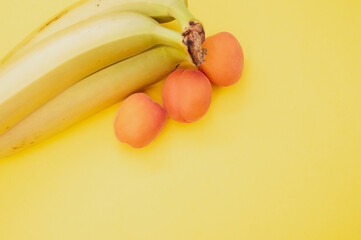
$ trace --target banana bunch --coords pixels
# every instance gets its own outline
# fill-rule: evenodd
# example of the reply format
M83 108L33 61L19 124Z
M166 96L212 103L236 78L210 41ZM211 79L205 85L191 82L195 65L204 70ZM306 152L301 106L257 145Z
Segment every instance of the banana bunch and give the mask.
M204 61L206 50L201 48L205 38L202 24L187 10L187 1L181 0L85 0L66 9L51 19L27 38L4 58L0 65L0 158L9 156L52 136L97 112L112 105L132 93L152 84L171 72L183 61L188 61L197 66ZM162 27L158 22L170 21L175 18L183 28L181 33Z

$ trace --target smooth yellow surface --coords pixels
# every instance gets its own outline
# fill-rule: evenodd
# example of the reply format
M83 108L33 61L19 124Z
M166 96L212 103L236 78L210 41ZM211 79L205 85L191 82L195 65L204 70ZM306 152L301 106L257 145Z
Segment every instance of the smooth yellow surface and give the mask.
M361 0L295 0L189 0L190 9L204 23L208 35L227 30L239 39L244 49L246 63L243 77L237 85L226 88L214 88L214 97L210 111L202 120L194 124L179 124L169 119L162 135L150 146L136 151L117 142L112 132L112 121L119 104L110 108L77 126L34 148L8 159L0 160L0 240L7 240L182 240L277 240L281 239L304 240L361 240ZM0 0L0 58L40 24L75 0ZM161 84L147 92L160 102Z

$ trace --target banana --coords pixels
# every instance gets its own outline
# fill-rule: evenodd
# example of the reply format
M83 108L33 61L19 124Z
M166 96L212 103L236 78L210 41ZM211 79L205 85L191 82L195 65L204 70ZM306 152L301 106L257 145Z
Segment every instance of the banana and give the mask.
M158 44L166 44L186 49L180 33L160 26L155 20L137 13L131 13L123 12L90 19L76 24L53 35L30 48L14 61L4 65L0 71L0 135L10 128L15 124L40 106L83 78L97 71L114 63L142 52Z
M122 61L97 72L91 75L74 85L45 104L25 118L7 132L0 136L0 158L10 156L52 136L90 116L116 103L135 91L140 90L154 83L174 70L178 64L183 61L188 60L189 56L182 50L168 46L157 46L140 54Z
M104 15L123 11L136 12L152 17L160 22L169 21L172 17L176 18L185 32L188 27L190 21L196 21L195 17L190 12L187 8L187 0L84 0L86 1L81 1L67 8L52 18L28 37L10 52L2 61L4 63L10 59L18 55L35 44L59 31L79 22L95 16Z

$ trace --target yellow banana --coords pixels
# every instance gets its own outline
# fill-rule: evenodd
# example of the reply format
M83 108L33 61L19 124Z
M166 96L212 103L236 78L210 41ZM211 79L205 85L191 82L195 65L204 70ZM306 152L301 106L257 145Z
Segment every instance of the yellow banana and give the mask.
M4 64L0 70L0 135L10 128L15 124L36 109L63 91L83 78L101 69L121 60L142 52L158 44L164 44L187 48L182 42L182 37L179 33L160 26L155 20L137 13L124 13L110 14L80 22L53 35L30 48L14 61Z
M15 57L38 42L52 35L57 32L81 21L91 18L91 17L124 11L128 11L137 12L154 18L161 22L168 21L173 17L177 19L181 25L184 31L187 29L190 21L197 21L187 8L187 1L183 0L101 0L83 0L71 6L59 13L38 29L15 48L2 60L3 63L11 58Z
M157 46L140 54L122 61L97 72L79 82L57 96L45 104L25 118L0 137L0 158L12 155L56 134L61 131L75 124L89 116L112 105L134 92L142 89L154 83L171 72L181 62L190 58L185 52L177 48L166 46Z

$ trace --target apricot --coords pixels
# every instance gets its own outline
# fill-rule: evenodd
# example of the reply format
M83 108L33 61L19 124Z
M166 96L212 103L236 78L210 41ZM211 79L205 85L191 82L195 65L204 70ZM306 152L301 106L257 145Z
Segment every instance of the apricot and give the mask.
M135 93L127 98L121 105L116 114L114 122L114 129L116 137L120 142L125 143L135 148L141 148L147 146L158 136L164 127L166 120L166 112L164 108L149 97L143 93Z
M176 121L184 123L189 123L194 122L202 118L206 113L210 107L212 96L212 87L208 78L201 72L197 70L190 70L178 69L169 75L164 84L162 96L164 106L170 117Z
M215 35L208 37L203 44L203 47L207 49L207 55L205 58L205 62L198 67L210 80L210 81L219 86L229 86L234 84L239 81L241 77L244 65L244 57L243 53L242 48L238 41L232 34L226 32L222 32Z

